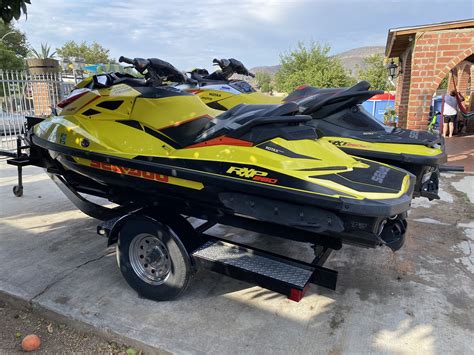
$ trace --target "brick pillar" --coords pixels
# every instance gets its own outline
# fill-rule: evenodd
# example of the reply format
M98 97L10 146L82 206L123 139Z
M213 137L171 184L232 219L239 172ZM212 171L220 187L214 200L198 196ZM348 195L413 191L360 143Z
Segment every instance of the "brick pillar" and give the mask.
M469 112L473 112L474 110L474 65L471 64L469 68L470 76L470 83L469 102L465 103L467 107ZM474 118L471 118L467 120L466 134L467 133L474 133Z
M46 59L40 59L32 58L27 60L27 62L31 76L29 81L32 94L35 115L40 116L46 116L51 114L51 107L55 105L58 97L59 89L59 82L58 78L59 68L59 61L50 58Z
M422 33L417 33L413 51L412 61L410 95L409 99L407 119L407 127L411 129L426 129L429 118L428 115L432 97L444 77L449 74L449 71L474 53L474 29L458 29L454 30L444 30Z
M464 96L468 95L468 87L469 81L471 74L471 64L469 63L464 63L464 65L459 67L458 68L458 75L457 88L460 93Z
M409 96L411 81L411 72L412 52L409 48L400 59L401 63L399 70L402 69L397 79L396 96L396 100L395 104L397 112L398 120L398 126L403 128L407 128L407 114L408 110Z
M470 70L471 85L470 88L470 97L469 110L470 112L474 111L474 65L471 65Z

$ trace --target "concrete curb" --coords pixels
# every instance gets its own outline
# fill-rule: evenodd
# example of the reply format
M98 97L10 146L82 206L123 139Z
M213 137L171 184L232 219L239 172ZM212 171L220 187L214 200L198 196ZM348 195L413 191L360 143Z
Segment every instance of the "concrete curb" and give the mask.
M41 305L34 301L26 300L0 289L0 300L4 302L9 306L15 309L22 310L29 310L40 316L58 323L65 324L78 331L86 333L92 333L101 337L108 341L113 341L117 343L124 343L130 346L143 351L143 353L148 354L167 355L172 353L163 349L154 348L149 345L132 338L119 334L109 329L96 327L91 324L64 315Z

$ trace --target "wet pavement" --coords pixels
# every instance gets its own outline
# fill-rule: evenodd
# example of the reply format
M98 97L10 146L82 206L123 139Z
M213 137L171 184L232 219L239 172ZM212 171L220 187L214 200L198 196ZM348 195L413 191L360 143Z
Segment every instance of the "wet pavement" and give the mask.
M36 310L57 314L74 326L86 325L106 334L174 353L247 354L327 353L331 354L358 353L402 354L407 353L450 353L463 354L474 353L474 258L472 253L474 238L474 174L442 174L440 200L430 202L424 199L415 199L410 213L406 244L399 252L393 253L386 248L364 249L347 246L330 257L326 266L340 271L337 292L313 286L301 302L295 303L278 294L207 271L198 272L186 293L176 301L160 303L142 299L126 284L116 266L114 249L106 248L106 241L96 234L97 221L79 212L39 168L28 167L25 171L25 195L21 198L13 197L11 190L16 181L16 171L0 160L0 297L14 298L28 303ZM310 246L251 233L242 234L234 228L218 227L218 232L231 238L238 236L240 241L254 245L270 244L273 251L310 261L312 257Z

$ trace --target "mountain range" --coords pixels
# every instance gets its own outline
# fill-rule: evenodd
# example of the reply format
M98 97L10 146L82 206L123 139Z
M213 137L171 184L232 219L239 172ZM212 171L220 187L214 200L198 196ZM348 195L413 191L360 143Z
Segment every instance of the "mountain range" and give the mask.
M384 55L385 46L368 46L366 47L361 47L352 49L335 55L335 57L339 58L344 68L352 73L355 77L357 73L357 66L364 68L364 58L374 54L379 54ZM254 73L260 72L264 72L268 73L273 76L277 72L281 65L273 65L271 66L262 66L254 67L249 70Z

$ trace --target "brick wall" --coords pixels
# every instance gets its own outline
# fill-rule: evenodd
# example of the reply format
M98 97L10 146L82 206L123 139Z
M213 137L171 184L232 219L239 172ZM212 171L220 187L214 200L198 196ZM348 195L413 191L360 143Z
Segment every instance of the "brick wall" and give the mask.
M458 64L474 53L474 29L465 29L461 30L449 30L417 33L412 46L405 51L408 52L413 51L411 56L407 56L407 64L411 57L411 70L405 69L398 82L397 94L400 98L398 103L399 121L401 126L413 129L426 129L427 125L430 105L432 97L443 78Z
M401 63L399 65L401 69L398 76L397 81L396 101L395 103L399 120L399 125L403 127L407 127L408 100L411 81L411 68L412 52L413 46L410 46L405 52L400 59Z
M457 68L458 75L457 88L460 93L464 96L468 95L469 94L468 90L470 85L471 67L471 63L466 61L466 62L461 63Z

